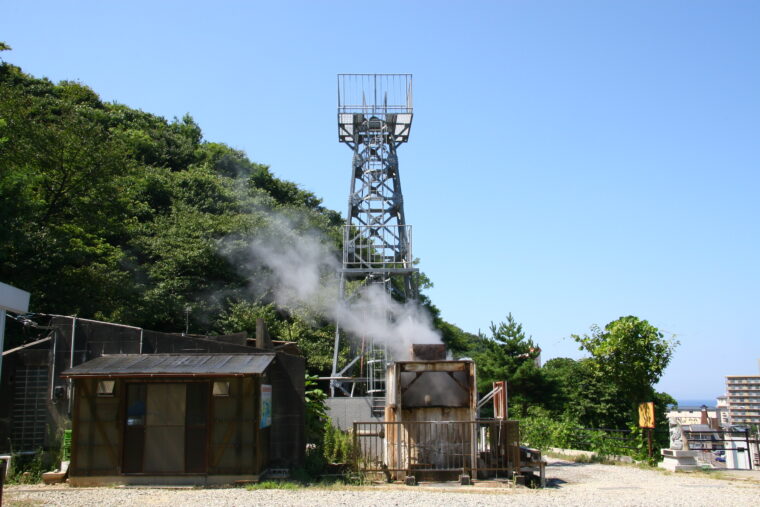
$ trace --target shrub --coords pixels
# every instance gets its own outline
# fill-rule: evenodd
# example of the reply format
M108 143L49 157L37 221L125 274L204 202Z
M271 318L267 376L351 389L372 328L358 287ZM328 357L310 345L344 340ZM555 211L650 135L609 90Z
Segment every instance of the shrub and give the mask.
M6 482L8 484L33 484L41 482L42 474L47 470L44 461L44 451L40 449L32 455L13 455L11 462L11 467L8 471Z
M532 447L544 450L550 447L591 451L601 456L626 455L638 460L647 459L647 446L642 429L635 427L621 431L611 431L600 429L588 429L580 428L577 422L569 418L558 419L550 417L539 411L535 411L528 417L520 420L521 442Z
M354 456L353 435L349 432L345 432L335 427L328 421L324 426L325 433L323 451L323 456L328 463L352 463Z

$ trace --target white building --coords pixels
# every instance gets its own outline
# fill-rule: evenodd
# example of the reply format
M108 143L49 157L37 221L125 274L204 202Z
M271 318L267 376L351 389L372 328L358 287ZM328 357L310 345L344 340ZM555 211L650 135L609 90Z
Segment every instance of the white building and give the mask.
M718 417L718 412L716 408L712 407L707 407L707 421L702 420L702 406L680 406L675 409L668 411L666 415L671 425L677 424L684 425L704 424L711 425Z
M719 396L716 400L716 410L718 415L719 421L720 426L725 427L729 426L730 423L728 415L728 400L727 396Z
M732 375L726 377L726 389L728 412L729 424L734 425L760 425L760 375Z

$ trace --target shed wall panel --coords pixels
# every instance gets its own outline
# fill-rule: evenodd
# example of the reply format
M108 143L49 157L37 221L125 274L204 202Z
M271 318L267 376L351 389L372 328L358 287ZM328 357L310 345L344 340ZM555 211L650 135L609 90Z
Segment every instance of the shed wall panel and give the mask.
M269 430L270 446L270 462L275 466L297 467L303 465L305 450L305 413L304 390L305 363L303 357L280 353L270 367L268 373L272 388L272 424Z

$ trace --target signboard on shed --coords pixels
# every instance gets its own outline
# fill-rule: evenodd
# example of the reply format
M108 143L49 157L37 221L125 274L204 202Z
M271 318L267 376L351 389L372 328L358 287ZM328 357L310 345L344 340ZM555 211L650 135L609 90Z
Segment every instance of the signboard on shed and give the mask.
M260 428L266 428L271 426L272 422L272 385L262 384L261 387L261 393L260 400L261 398L260 417Z
M639 426L642 428L655 428L654 402L645 402L639 404Z

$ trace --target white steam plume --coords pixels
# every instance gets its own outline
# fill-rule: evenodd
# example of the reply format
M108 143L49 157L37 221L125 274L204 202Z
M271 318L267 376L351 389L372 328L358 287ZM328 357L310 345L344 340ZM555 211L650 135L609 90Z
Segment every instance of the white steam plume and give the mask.
M257 261L267 266L274 275L271 285L278 305L289 309L308 308L333 321L352 336L359 338L370 338L377 344L386 344L395 360L409 359L412 343L441 343L440 333L434 329L431 318L427 311L414 302L398 303L379 285L361 286L348 302L339 297L337 272L340 266L333 249L322 235L315 230L301 231L293 221L278 215L271 218L270 234L253 242L251 249Z

